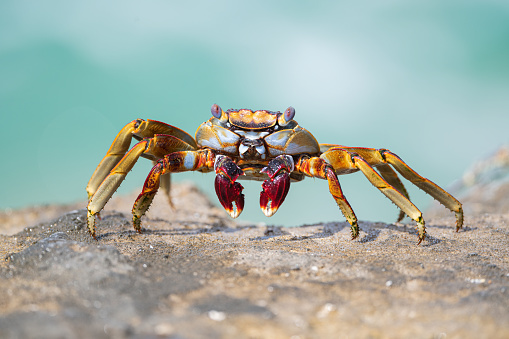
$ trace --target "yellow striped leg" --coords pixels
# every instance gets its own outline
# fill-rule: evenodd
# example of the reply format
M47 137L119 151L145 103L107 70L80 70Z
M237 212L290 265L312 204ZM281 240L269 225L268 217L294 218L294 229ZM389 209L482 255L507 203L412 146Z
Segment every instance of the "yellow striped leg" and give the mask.
M456 213L457 219L457 231L462 227L463 221L463 215L461 203L437 185L425 178L419 175L394 154L387 150L379 150L367 148L360 148L346 147L342 148L331 148L320 156L333 165L337 173L347 173L357 169L361 170L374 186L378 188L405 213L418 223L419 243L425 238L425 227L421 212L408 200L408 195L401 191L403 186L390 179L395 173L387 173L387 164L394 166L397 171L417 186L438 200L448 208ZM381 177L371 166L380 166L382 175Z
M381 164L376 167L381 176L392 186L396 189L402 194L410 201L409 195L403 184L397 175L397 174L389 165L385 164ZM403 210L400 210L400 212L396 222L400 222L404 218L405 214Z
M330 149L330 150L322 154L321 157L333 166L336 171L341 173L346 171L359 170L365 175L367 179L412 219L417 222L419 241L419 245L425 237L426 234L424 221L422 217L422 214L416 206L395 188L391 185L377 172L373 168L366 160L356 153L351 153L343 149Z
M387 150L379 150L386 162L392 165L401 175L437 200L448 209L455 212L457 221L456 224L456 231L458 232L462 228L464 219L462 204L450 194L440 187L431 181L421 176L412 169L395 154Z
M399 178L394 170L388 165L383 163L382 164L378 164L374 163L370 163L372 167L376 165L376 168L382 177L408 199L410 200L409 195L403 184ZM355 148L355 149L335 144L320 144L320 149L322 153L323 153L333 148L338 148L348 150L352 149L352 153L359 149L364 149L362 148ZM401 209L396 222L400 222L404 218L405 214Z
M361 148L357 147L340 147L349 152L353 152L358 154L367 161L368 161L371 166L378 166L381 164L389 164L395 168L402 176L430 195L447 208L456 214L456 231L462 228L463 222L463 213L462 204L454 197L432 181L423 177L417 173L411 168L400 158L397 155L386 149Z
M160 159L166 154L179 150L193 149L188 144L177 138L169 135L157 135L152 138L148 138L141 141L132 147L106 176L89 200L87 208L88 212L87 221L88 230L95 239L95 217L103 208L107 202L118 188L137 161L141 155L151 158Z
M357 218L353 210L343 194L336 174L333 167L321 158L315 157L310 158L306 156L302 156L295 164L295 170L308 176L324 179L328 180L329 188L331 194L345 217L351 226L351 231L352 239L358 238L359 232Z
M97 167L90 179L86 188L89 199L93 196L102 182L111 171L125 155L129 148L133 137L139 140L146 138L151 138L158 134L164 134L173 136L179 139L188 145L190 149L197 149L196 141L187 133L175 127L158 121L138 119L132 121L122 128L115 138L112 144L106 154Z

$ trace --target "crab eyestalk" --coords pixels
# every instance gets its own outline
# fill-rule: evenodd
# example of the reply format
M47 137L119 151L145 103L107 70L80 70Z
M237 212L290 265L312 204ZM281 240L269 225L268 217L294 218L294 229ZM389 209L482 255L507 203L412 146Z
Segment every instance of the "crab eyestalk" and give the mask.
M278 118L278 122L280 126L285 126L291 121L292 121L295 115L295 109L292 107L288 107L285 111L285 112L281 114Z
M244 206L244 195L242 194L243 186L235 180L241 175L244 175L243 171L229 157L220 155L216 157L214 168L216 172L215 187L216 193L221 204L232 218L237 218L243 210Z
M212 115L223 123L225 123L228 121L228 117L224 112L219 105L215 104L213 104L211 108L211 111Z
M265 215L269 217L275 214L283 202L289 190L290 184L290 174L294 168L293 158L287 155L283 155L277 157L269 162L267 167L264 168L260 171L266 173L269 177L269 179L265 180L262 185L263 190L260 194L260 207Z

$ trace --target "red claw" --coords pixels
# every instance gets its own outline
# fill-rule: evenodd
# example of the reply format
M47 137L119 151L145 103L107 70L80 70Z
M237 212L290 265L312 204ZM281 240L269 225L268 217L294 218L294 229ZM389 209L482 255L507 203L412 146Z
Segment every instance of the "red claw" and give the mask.
M217 174L215 181L215 187L216 193L221 204L229 214L233 218L237 218L241 213L244 207L244 196L242 193L243 187L240 183L236 182L232 182L229 178L222 174Z
M235 181L240 175L244 175L243 171L232 161L232 159L226 156L219 155L216 159L214 167L216 172L215 187L216 193L221 204L232 218L237 218L243 210L244 206L244 195L242 194L243 186Z
M260 206L264 214L269 217L276 213L276 212L283 202L289 190L290 184L290 177L288 173L281 171L277 175L270 179L265 180L262 185L263 190L260 194Z

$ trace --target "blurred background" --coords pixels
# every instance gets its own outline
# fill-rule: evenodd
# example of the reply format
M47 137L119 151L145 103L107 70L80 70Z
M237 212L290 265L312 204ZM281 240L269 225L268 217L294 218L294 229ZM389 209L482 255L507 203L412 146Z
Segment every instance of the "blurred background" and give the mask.
M445 187L458 180L468 166L508 141L509 111L509 2L492 0L462 1L385 1L381 3L366 1L191 1L43 1L0 1L0 102L2 157L0 171L0 210L15 209L30 205L86 201L85 185L120 129L134 118L148 118L163 121L183 129L193 135L199 124L210 118L210 106L216 102L223 108L247 108L283 111L290 105L296 108L296 120L321 142L391 149L422 175ZM344 219L330 195L326 181L308 179L292 186L285 203L270 220L259 209L260 182L244 182L247 206L240 219L279 225L291 225ZM398 210L359 173L339 177L344 191L360 220L393 222ZM152 164L142 158L116 194L139 190ZM187 173L174 175L174 181L192 180L218 204L213 188L214 174ZM407 183L411 199L424 211L432 199Z

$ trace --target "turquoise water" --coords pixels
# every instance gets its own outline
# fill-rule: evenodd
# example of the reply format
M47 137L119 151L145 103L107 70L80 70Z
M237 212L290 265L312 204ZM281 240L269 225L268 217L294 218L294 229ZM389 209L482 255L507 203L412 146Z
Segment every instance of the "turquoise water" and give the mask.
M216 2L132 1L41 1L19 1L0 2L0 114L3 126L0 138L2 145L0 209L15 208L36 204L59 203L86 199L85 187L91 174L121 127L134 118L149 118L167 122L194 134L198 125L209 118L211 105L216 102L223 108L245 108L283 110L291 105L296 108L296 120L313 133L320 142L391 149L422 174L444 187L458 179L470 164L509 139L509 4L501 1L395 1L385 4L363 1L353 3L340 1L307 2L303 1ZM264 217L258 206L260 183L245 183L246 207L241 219L285 225L344 219L329 194L325 181L308 179L292 186L284 205L272 219ZM397 209L359 174L340 177L345 194L361 220L394 221ZM150 168L150 161L140 161L120 189L120 194L139 189ZM189 173L174 176L175 180L192 180L215 201L212 174ZM408 184L412 200L423 209L430 203L430 198Z

